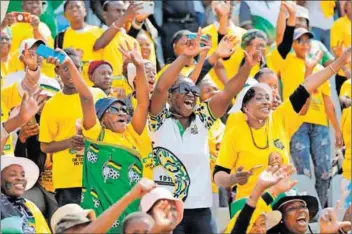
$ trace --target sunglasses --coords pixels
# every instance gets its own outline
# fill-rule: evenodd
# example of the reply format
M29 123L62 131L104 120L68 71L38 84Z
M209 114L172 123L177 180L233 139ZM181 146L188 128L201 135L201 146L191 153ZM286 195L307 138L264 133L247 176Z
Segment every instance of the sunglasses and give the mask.
M175 92L175 91L181 94L187 94L191 92L194 96L199 97L200 95L200 91L199 87L195 86L191 86L191 85L184 83L182 83L177 86L171 89L170 88L170 92Z
M108 108L108 112L112 114L120 114L118 113L123 112L125 114L127 114L127 110L126 106L114 107L116 106L111 106Z
M5 41L9 41L12 39L10 38L5 36L1 36L0 39L0 41L5 40Z

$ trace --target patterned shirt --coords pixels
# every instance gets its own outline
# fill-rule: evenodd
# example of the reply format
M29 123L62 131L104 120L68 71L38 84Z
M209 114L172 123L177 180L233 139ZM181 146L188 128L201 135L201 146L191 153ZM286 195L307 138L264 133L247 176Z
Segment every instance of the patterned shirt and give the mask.
M184 129L177 119L173 118L170 109L166 107L156 116L149 116L149 128L150 134L153 144L153 153L150 158L154 181L167 189L173 193L175 197L183 200L186 209L205 208L212 206L212 194L210 177L208 135L208 131L216 120L213 116L209 108L208 101L196 107L191 117L192 119L189 127Z

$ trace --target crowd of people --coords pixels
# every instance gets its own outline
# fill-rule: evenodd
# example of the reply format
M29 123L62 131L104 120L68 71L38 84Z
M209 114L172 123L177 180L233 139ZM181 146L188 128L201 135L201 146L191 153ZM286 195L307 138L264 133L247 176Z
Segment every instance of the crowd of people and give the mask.
M347 233L351 231L352 212L351 145L351 33L352 1L153 1L154 13L142 14L145 3L136 1L58 1L54 7L65 17L55 21L43 13L53 5L44 0L21 0L14 3L1 23L0 51L1 59L1 232L6 233L301 233ZM228 207L229 218L224 228L217 222L219 206ZM51 54L45 57L39 55L40 48L51 48ZM331 182L335 176L341 177L336 188ZM338 199L330 197L332 193L338 194Z

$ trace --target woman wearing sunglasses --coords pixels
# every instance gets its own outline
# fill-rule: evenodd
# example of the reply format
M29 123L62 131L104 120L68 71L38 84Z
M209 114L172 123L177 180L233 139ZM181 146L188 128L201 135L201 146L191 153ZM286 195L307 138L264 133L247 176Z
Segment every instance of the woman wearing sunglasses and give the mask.
M251 68L257 63L260 56L257 52L251 56L247 55L246 63L236 76L230 80L224 91L218 93L207 101L196 105L200 92L199 88L187 77L179 74L187 62L202 51L210 47L200 47L200 30L196 38L187 42L185 50L164 72L157 83L151 99L149 128L152 141L154 142L152 160L153 178L156 183L172 192L174 196L184 201L185 207L183 220L174 231L174 233L207 233L211 230L211 216L212 196L209 160L208 131L216 119L220 118L226 111L233 97L238 93L248 77ZM220 58L232 55L236 41L234 36L225 36L222 40L214 53L209 59L215 59L215 63Z

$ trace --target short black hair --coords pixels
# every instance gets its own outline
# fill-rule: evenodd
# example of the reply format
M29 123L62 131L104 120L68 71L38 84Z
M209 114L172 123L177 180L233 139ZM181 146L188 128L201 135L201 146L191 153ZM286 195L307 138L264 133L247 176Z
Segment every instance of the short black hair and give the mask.
M123 220L123 222L122 233L125 234L128 226L130 222L131 222L137 219L145 219L150 221L154 221L152 217L148 214L143 212L135 212L130 214Z
M71 48L67 48L63 49L63 50L70 58L74 63L77 67L78 64L81 68L82 66L82 61L78 53L75 49Z
M260 80L258 79L260 79L262 75L269 73L270 74L275 74L271 69L267 68L263 68L261 69L254 75L254 79L258 81Z
M103 5L103 11L107 12L106 11L108 10L108 6L110 2L109 0L108 0L104 2Z
M241 112L244 112L243 108L245 104L246 105L255 95L255 91L254 87L251 87L247 92L243 98L241 110L243 111Z
M64 12L66 12L67 6L70 1L77 1L75 0L65 0L63 7L64 8ZM82 0L78 1L80 0L76 0L79 2L84 2Z

